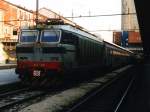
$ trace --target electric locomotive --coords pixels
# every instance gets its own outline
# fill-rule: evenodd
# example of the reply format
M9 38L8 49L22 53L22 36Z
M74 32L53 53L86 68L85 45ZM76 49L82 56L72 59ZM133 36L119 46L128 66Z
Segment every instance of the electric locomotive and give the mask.
M57 25L42 25L42 27L41 27L22 29L19 36L19 41L16 47L17 64L16 73L20 74L19 75L19 78L25 83L30 84L34 82L43 83L47 82L50 83L54 81L61 80L67 73L78 70L85 70L100 69L108 67L118 66L122 64L127 64L133 55L133 53L132 52L113 44L104 41L98 37L84 30L85 29L78 28L75 26L70 25L62 23L60 24L59 25L56 21ZM71 73L70 75L67 76L71 76Z

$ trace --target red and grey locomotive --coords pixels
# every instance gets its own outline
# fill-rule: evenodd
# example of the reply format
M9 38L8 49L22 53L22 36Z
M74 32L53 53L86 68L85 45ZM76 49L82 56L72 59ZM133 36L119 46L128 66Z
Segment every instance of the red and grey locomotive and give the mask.
M20 33L19 40L19 41L16 47L17 64L16 73L18 73L21 80L26 83L31 83L35 81L42 82L48 81L49 82L59 79L65 75L65 73L76 70L87 70L96 68L97 69L107 67L119 66L122 64L127 64L127 62L131 62L130 61L133 56L133 53L123 48L118 46L104 41L98 37L84 30L71 25L61 24L57 25L44 25L44 27L40 28L32 28L22 29Z

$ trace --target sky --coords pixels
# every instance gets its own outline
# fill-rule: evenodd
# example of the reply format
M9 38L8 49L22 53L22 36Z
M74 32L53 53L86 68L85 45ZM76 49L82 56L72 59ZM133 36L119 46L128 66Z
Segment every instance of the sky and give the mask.
M121 0L39 0L39 8L45 7L50 9L55 12L65 17L79 16L99 15L120 14L121 12ZM120 30L121 28L121 16L98 16L100 17L80 18L75 18L70 20L72 20L78 24L82 26L86 29L101 36L104 40L111 42L112 42L112 32L104 31L100 31L103 30ZM31 10L36 10L36 0L6 0L12 3L16 4Z

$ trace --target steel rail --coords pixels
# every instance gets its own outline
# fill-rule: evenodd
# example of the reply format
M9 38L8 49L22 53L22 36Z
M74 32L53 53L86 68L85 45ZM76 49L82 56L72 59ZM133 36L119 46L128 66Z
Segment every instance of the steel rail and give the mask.
M117 105L114 111L114 112L118 112L121 106L121 105L123 102L129 91L131 87L132 86L135 79L135 76L134 76L129 83L129 84L123 95L121 99Z

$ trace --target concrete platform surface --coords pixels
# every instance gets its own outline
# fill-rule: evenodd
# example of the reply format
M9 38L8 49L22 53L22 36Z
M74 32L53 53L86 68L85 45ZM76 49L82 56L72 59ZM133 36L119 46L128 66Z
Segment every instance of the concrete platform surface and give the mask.
M0 85L1 85L12 83L20 81L19 80L18 76L15 72L15 69L3 69L5 70L0 70Z

